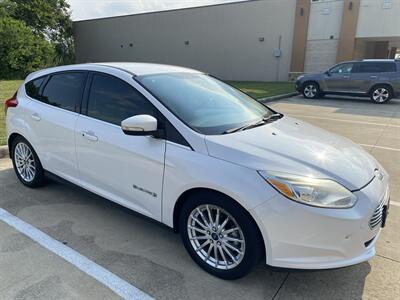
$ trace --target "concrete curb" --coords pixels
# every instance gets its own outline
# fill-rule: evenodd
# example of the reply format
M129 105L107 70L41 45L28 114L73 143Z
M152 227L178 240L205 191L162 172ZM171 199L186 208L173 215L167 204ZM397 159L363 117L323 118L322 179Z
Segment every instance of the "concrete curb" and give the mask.
M264 103L272 101L280 100L281 99L293 97L299 95L299 93L297 92L291 92L293 93L284 94L270 97L258 99L259 102Z
M3 146L0 146L0 159L3 158L8 157L9 155L9 150L7 145Z

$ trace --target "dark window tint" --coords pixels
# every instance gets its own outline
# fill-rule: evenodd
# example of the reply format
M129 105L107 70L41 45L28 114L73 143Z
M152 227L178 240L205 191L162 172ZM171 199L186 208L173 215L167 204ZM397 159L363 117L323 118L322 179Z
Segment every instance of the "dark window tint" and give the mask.
M367 62L363 62L365 63L361 63L357 64L357 69L356 67L355 73L379 73L392 72L396 72L396 65L393 63Z
M122 120L135 115L143 114L147 114L155 116L155 109L151 103L142 95L131 86L121 80L111 76L97 74L93 76L89 98L87 111L87 115L94 118L114 124L120 125Z
M46 103L51 105L65 109L71 111L75 111L76 103L80 100L82 93L83 85L86 74L82 72L70 72L66 73L52 75L46 85L42 94L41 100Z
M40 87L43 82L45 77L40 78L36 79L35 79L29 82L25 85L26 93L29 97L36 99L39 99L39 93Z

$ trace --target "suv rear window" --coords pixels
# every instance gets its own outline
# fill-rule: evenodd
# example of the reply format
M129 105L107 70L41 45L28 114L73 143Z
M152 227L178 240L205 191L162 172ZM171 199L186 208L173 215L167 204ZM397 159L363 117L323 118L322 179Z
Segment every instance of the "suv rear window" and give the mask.
M45 103L64 109L74 112L78 100L80 100L82 93L84 81L86 77L86 73L82 72L69 72L67 73L53 74L45 86L40 100Z
M353 72L356 73L379 73L396 72L396 65L395 63L387 62L363 62L357 64Z
M25 87L26 93L29 97L40 100L39 95L40 88L45 78L46 77L42 77L33 80L25 84Z

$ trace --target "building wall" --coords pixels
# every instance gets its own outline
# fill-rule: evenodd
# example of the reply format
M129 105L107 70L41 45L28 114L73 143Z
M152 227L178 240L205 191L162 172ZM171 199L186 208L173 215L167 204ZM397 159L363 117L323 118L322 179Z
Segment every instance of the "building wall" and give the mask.
M306 51L305 64L304 72L316 72L326 70L336 62L338 43L340 35L342 15L343 13L343 0L321 0L311 2Z
M361 3L358 21L356 37L361 38L377 37L381 38L386 37L390 38L395 37L400 38L400 0L361 0Z
M296 1L290 0L262 0L214 6L170 11L84 21L74 22L74 32L76 47L76 62L134 61L164 63L192 67L228 80L257 80L264 81L287 80L290 66ZM280 44L281 50L281 57L275 57Z

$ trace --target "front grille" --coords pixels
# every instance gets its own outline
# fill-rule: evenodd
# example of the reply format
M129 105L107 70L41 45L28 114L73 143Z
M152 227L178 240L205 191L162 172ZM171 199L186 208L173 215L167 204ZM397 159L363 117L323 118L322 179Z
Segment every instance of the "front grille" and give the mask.
M371 229L373 229L381 223L383 214L383 211L387 196L387 191L384 196L374 211L374 212L369 222L369 225Z

